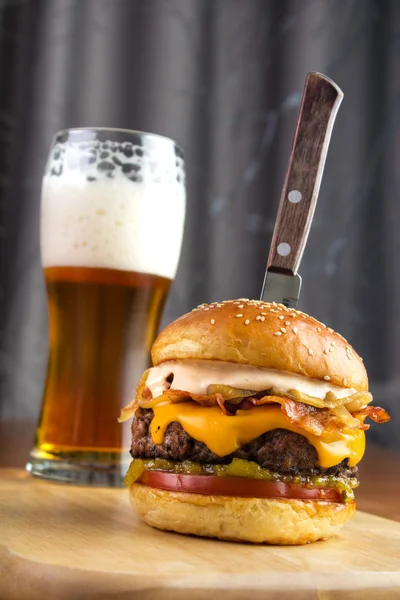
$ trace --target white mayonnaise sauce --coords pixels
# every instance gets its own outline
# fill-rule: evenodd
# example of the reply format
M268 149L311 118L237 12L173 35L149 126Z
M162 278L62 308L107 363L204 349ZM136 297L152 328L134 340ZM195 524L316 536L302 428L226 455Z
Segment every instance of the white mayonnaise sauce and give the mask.
M333 392L337 398L347 397L355 393L355 388L343 388L324 381L309 378L288 372L252 366L213 360L185 360L183 361L169 361L150 369L146 384L152 393L153 398L160 395L169 388L181 390L196 394L207 394L207 387L212 384L222 384L237 388L258 391L266 390L272 387L276 387L285 392L296 390L316 398L324 399L328 392ZM171 385L167 379L172 373L174 377Z

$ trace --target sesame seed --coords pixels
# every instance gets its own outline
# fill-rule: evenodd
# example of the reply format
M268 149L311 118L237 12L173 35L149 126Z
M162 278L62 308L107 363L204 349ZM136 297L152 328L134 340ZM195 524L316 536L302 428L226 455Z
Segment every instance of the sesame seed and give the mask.
M260 319L263 323L265 320L265 316L261 316Z
M264 316L268 314L265 312L261 312L261 316L262 314Z
M281 336L282 334L282 332L278 331L273 334L276 336Z
M214 325L215 323L215 319L211 319L211 324Z
M259 315L256 316L256 321L260 321L261 320L261 316Z
M277 306L276 302L272 302L273 306L277 307L275 306Z
M288 320L287 322L286 320L285 325L290 326L290 322Z
M280 320L284 320L285 317L282 315L278 317Z
M240 314L236 314L236 318L244 317L243 316L243 314L239 313Z
M335 347L336 343L335 345L335 342L332 341L331 344L331 346Z
M248 319L246 319L244 323L245 325L249 325L250 324L250 320Z
M308 348L308 354L311 356L314 354L312 349L310 348Z
M294 334L297 334L298 332L298 328L296 327L294 327L292 331L293 331Z
M329 349L328 348L324 350L324 353L327 354L329 353Z
M320 333L321 333L321 328L319 327L317 327L317 332Z
M280 330L282 333L286 333L286 330L283 326Z
M277 309L280 311L284 310L279 306L277 306Z
M347 378L344 378L343 381L343 385L346 386L347 386L348 381Z
M277 313L277 311L273 309L270 309L270 312L273 313Z
M331 328L329 327L327 328L329 332L333 333L335 331Z
M239 304L238 307L239 308L241 309L245 307L244 306L243 304Z
M294 318L296 317L296 314L295 313L291 313L291 315L290 316Z
M210 309L207 307L206 307L202 310L207 311Z
M331 346L329 349L329 352L333 352L334 350L335 349Z
M324 376L324 380L326 381L330 381L330 376L326 376L328 375Z

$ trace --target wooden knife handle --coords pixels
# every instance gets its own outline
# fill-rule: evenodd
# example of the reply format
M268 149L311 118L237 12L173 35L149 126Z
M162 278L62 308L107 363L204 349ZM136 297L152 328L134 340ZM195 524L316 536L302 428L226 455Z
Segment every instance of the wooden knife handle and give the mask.
M267 267L272 270L285 271L296 274L304 251L315 209L333 125L339 107L344 94L333 81L318 73L311 73L307 76L287 172L280 201Z

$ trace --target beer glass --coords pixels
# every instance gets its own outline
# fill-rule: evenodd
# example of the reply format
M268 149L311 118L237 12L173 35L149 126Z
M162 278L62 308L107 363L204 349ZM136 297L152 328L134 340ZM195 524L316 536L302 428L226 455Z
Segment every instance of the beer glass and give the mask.
M34 475L55 480L97 485L121 485L129 461L130 425L117 423L121 408L132 400L138 380L150 363L150 350L156 335L163 306L178 265L185 217L184 161L181 149L171 139L147 133L101 128L64 130L55 136L43 179L41 213L41 255L47 293L49 321L49 358L41 412L34 445L27 468Z

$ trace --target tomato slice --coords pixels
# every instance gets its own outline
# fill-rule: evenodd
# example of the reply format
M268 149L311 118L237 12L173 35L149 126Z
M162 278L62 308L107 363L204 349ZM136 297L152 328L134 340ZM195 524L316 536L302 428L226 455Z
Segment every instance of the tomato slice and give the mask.
M177 492L185 492L208 495L213 495L260 498L284 498L310 500L324 500L336 502L341 502L341 494L337 489L325 488L305 488L295 484L226 476L204 475L193 475L177 474L153 470L142 473L139 481L150 487Z

